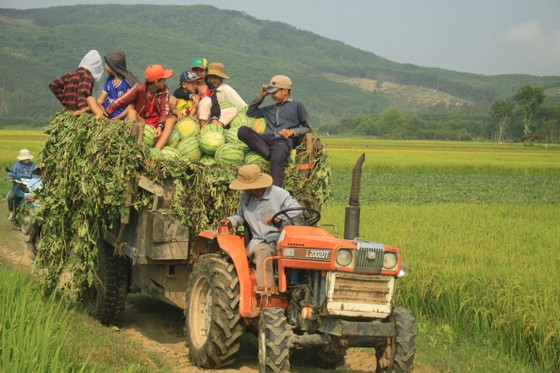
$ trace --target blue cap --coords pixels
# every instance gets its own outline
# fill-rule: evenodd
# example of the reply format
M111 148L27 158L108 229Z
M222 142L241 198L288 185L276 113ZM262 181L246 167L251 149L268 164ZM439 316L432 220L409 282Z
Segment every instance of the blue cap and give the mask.
M201 78L197 75L197 74L190 70L185 70L187 71L182 72L180 76L180 83L185 82L195 81Z

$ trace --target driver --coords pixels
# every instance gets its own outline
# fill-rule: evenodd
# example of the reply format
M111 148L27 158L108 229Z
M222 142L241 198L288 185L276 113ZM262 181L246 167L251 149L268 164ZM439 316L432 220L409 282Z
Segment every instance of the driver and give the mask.
M300 204L284 189L274 185L271 176L261 172L259 165L250 164L239 167L236 180L229 185L229 189L245 191L239 197L240 205L236 215L225 218L218 223L222 226L226 226L231 229L246 223L251 231L252 237L246 249L248 257L256 266L257 292L264 292L263 263L265 259L275 255L277 241L281 231L281 225L284 219L293 220L301 215L303 211L293 211L282 214L273 219L274 214L286 209L301 208ZM266 270L267 288L272 289L274 285L272 262L268 261Z
M21 149L19 155L17 156L18 162L15 163L7 173L6 180L11 180L11 179L20 181L24 178L31 179L33 176L32 172L37 165L33 162L32 163L33 156L28 149ZM9 192L6 197L9 213L8 221L14 220L15 206L19 205L19 201L23 196L23 191L18 183L14 183L11 190Z

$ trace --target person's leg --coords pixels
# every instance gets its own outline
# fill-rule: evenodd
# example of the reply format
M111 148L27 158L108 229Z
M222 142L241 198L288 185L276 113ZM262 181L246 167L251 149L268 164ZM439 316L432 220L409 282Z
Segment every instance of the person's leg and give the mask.
M270 145L270 167L271 175L273 179L273 184L282 187L283 183L284 170L285 162L289 155L292 147L290 140L283 137L279 138L275 138Z
M272 138L271 136L260 134L256 132L249 127L245 126L240 126L238 132L238 139L244 142L252 150L258 153L267 159L269 159L270 155L270 149L268 144Z
M200 100L197 111L198 113L198 118L201 128L207 123L210 116L212 102L210 97L205 97Z
M177 120L174 116L170 116L165 122L163 131L159 139L154 147L160 150L164 148L174 128L175 124Z
M275 255L275 247L269 244L265 243L259 243L255 248L253 256L253 262L256 266L256 271L257 287L262 287L265 285L263 269L264 260L267 258ZM269 288L275 286L274 275L272 261L268 260L266 267L266 286Z
M14 199L15 195L13 191L14 190L10 190L6 196L7 208L8 206L9 215L8 219L11 220L13 219L14 215Z
M224 127L230 124L231 121L235 118L238 113L238 112L237 108L233 107L229 107L231 108L227 108L221 109L221 114L219 120L223 125Z

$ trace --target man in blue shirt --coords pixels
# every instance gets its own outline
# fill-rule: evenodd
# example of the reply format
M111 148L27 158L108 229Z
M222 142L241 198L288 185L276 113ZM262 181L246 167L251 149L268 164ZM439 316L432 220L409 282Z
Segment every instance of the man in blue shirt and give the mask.
M248 107L247 116L255 118L266 118L266 129L264 134L259 134L249 127L243 126L238 131L238 138L245 143L254 151L270 160L270 169L274 185L283 186L284 164L292 149L298 145L303 135L311 131L308 113L303 102L291 99L292 80L284 75L277 75L272 78L269 85L262 85L259 95ZM265 97L270 94L275 104L259 108Z
M241 166L238 171L237 179L229 185L229 189L245 191L240 195L240 205L236 214L220 221L220 225L224 225L231 229L246 223L250 229L252 237L246 249L248 258L256 265L257 286L260 290L264 287L263 268L263 262L267 258L275 255L277 241L281 232L282 218L293 220L301 215L303 211L292 211L278 217L272 222L272 217L281 210L293 208L301 208L300 204L285 190L272 184L272 176L261 172L259 165L250 164ZM274 287L272 263L268 262L266 270L267 288Z

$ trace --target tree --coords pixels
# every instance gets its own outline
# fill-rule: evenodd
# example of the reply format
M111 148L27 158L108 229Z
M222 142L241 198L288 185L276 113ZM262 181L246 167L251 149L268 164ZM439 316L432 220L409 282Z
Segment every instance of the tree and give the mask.
M497 141L502 142L506 127L513 114L514 104L513 102L509 101L499 98L494 101L490 109L490 116L498 121L498 126Z
M528 136L531 132L530 126L531 124L533 115L538 112L540 106L544 100L545 96L544 90L542 87L538 87L532 84L527 84L521 87L514 97L514 99L517 103L522 117L523 131L524 138Z

